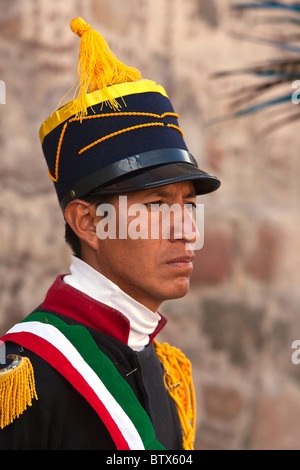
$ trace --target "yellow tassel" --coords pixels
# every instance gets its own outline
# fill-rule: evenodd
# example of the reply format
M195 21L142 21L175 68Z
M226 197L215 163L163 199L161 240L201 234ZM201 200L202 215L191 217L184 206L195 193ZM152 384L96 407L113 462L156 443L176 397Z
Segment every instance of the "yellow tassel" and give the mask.
M28 358L16 355L11 355L7 357L13 359L13 361L9 366L4 369L0 370L0 428L2 429L6 426L11 423L25 411L27 407L32 405L32 399L37 397L34 378L34 374L31 362Z
M76 117L81 117L87 114L87 103L86 94L97 90L101 90L104 99L112 109L117 110L121 107L115 99L111 97L107 88L112 85L126 82L130 82L141 79L142 77L139 71L133 67L129 67L118 60L110 49L104 38L81 18L74 18L70 24L71 30L81 38L78 71L79 84L75 90L74 99L75 103Z
M164 378L166 387L170 395L175 401L182 428L183 436L183 448L186 450L193 450L195 436L196 420L196 402L191 370L191 363L180 350L165 343L161 344L155 341L155 347L158 358L162 363L165 370L165 374Z

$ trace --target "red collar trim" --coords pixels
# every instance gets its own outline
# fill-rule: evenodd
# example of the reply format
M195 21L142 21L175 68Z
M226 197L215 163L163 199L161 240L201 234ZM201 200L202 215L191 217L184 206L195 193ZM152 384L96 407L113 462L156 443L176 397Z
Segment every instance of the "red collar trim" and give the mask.
M97 301L71 286L63 282L64 275L59 275L49 290L41 307L45 309L51 310L95 329L111 336L128 345L130 327L130 323L127 317L117 310ZM150 343L154 341L155 336L160 332L167 322L166 318L160 314L161 318L156 329L150 336Z

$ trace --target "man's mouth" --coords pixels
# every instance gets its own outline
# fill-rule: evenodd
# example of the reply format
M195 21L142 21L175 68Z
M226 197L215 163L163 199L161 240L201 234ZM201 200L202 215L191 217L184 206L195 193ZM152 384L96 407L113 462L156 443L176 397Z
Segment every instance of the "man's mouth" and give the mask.
M189 269L189 270L193 269L193 264L194 256L191 256L185 255L183 256L177 257L170 260L166 263L168 265L175 268L184 269Z

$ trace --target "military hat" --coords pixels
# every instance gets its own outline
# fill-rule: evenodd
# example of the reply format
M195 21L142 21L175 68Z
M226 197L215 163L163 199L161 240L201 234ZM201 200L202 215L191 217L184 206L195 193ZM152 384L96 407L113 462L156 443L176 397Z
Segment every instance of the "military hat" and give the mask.
M92 192L103 194L118 194L147 189L187 180L193 181L197 194L211 193L221 185L218 178L198 168L197 162L188 150L174 109L164 88L151 80L143 79L139 71L120 62L115 56L102 36L94 30L82 18L75 18L70 25L72 30L81 38L78 69L79 83L71 100L65 103L44 122L40 129L40 138L50 177L54 183L62 212L73 199L81 198Z

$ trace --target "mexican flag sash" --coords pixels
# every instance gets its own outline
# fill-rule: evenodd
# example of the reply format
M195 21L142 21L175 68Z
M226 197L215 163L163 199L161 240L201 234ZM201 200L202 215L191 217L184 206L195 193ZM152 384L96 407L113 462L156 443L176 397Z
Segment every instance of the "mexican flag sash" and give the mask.
M100 351L87 329L79 325L68 325L54 315L41 312L35 312L9 330L1 339L5 341L13 341L39 355L67 379L79 393L83 395L99 416L107 428L118 450L161 450L165 448L156 439L152 424L147 414L138 401L132 389L118 372L113 364L105 354Z

